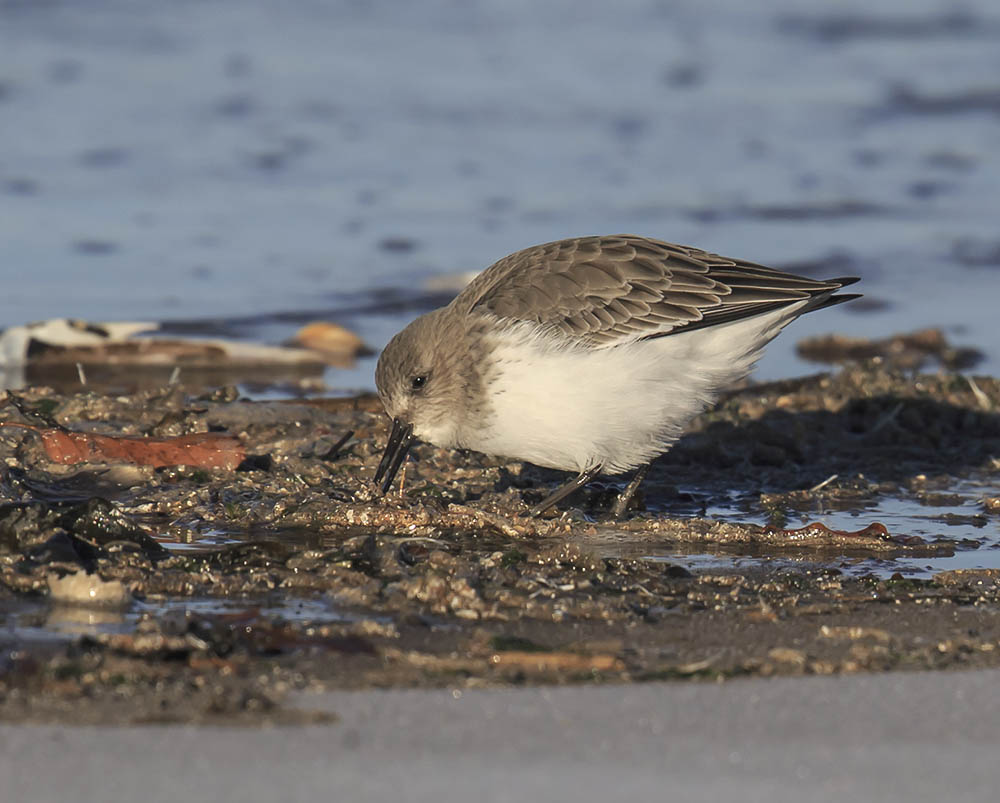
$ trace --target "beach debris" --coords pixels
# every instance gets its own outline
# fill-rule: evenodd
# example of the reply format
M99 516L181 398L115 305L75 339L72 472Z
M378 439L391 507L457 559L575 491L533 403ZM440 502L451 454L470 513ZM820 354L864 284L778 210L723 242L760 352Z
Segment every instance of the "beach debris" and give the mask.
M0 332L0 366L18 366L26 364L41 352L53 347L67 349L93 349L98 347L126 342L138 334L159 329L159 324L152 322L110 322L98 323L66 318L56 318L48 320L10 327Z
M61 318L9 328L0 333L0 387L18 387L35 384L67 388L84 385L98 389L125 389L166 384L183 384L187 386L215 386L253 380L271 384L316 382L328 364L347 368L361 347L345 345L335 358L323 351L310 348L270 345L220 338L186 337L161 333L162 325L154 322L92 322Z
M307 349L265 345L218 338L153 337L135 337L161 328L160 324L146 322L92 323L64 318L6 328L0 336L0 359L5 366L50 364L89 365L160 365L194 367L224 363L291 364L318 363L317 354Z
M288 343L303 348L322 356L325 362L336 367L351 367L358 357L374 353L357 334L335 323L323 321L316 321L303 326Z
M264 364L314 364L320 361L315 352L306 349L267 345L215 338L151 337L136 337L160 329L160 324L153 322L107 322L97 323L60 318L8 328L0 335L0 364L7 366L48 364L91 365L159 365L195 367L225 363Z
M806 338L798 342L796 348L797 354L804 359L815 362L831 364L877 360L892 368L907 370L915 370L935 361L942 367L955 371L966 370L979 362L983 356L977 349L950 345L942 330L930 328L879 339L874 339L835 334Z

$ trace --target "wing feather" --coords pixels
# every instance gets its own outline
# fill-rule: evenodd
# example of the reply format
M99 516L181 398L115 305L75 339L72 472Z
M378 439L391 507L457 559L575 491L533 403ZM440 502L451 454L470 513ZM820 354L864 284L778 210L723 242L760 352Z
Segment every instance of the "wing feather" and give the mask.
M696 249L633 235L572 238L544 244L511 254L482 272L452 303L466 314L488 314L504 320L533 322L578 337L596 347L671 334L760 314L784 305L814 299L803 311L847 300L849 296L834 296L836 290L857 280L848 278L819 281Z

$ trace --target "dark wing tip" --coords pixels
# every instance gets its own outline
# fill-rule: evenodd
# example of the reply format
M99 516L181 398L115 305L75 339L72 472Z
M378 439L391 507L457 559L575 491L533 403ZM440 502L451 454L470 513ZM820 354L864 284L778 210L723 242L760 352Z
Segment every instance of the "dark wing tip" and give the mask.
M827 283L832 284L837 284L840 288L852 285L860 281L860 277L839 277L826 280Z

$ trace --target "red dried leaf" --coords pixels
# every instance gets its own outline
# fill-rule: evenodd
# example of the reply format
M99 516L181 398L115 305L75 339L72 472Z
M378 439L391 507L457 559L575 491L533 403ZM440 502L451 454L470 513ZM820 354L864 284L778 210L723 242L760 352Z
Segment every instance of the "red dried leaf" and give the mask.
M12 426L30 430L38 434L49 459L59 464L74 464L84 462L125 462L156 467L183 465L202 468L217 468L233 470L245 459L245 450L239 440L231 436L203 433L182 436L166 439L119 437L77 432L10 422L0 422L0 426Z
M769 526L764 529L769 533L775 533L791 537L800 536L814 536L821 535L841 537L868 537L889 538L890 534L886 527L879 522L875 522L860 530L854 531L834 530L819 522L812 522L800 528L794 529L786 529Z

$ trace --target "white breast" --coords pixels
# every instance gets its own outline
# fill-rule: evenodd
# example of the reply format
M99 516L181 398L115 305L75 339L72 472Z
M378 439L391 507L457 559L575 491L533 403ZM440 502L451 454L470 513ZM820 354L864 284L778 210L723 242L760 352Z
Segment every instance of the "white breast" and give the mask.
M724 387L747 374L765 344L798 315L799 304L761 316L681 334L599 348L581 346L562 335L546 333L533 324L517 324L496 335L487 391L493 408L483 427L462 433L462 445L475 450L520 459L543 466L576 471L601 463L606 473L620 473L644 464L666 450L680 435L690 419L710 404Z

